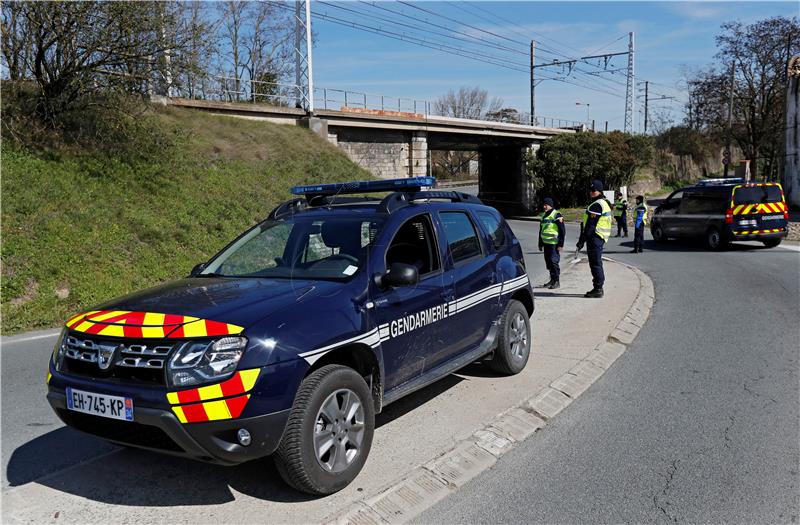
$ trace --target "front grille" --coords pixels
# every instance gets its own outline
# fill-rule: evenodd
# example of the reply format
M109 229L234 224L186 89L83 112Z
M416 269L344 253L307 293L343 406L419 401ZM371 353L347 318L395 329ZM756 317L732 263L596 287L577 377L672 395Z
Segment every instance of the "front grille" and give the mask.
M169 451L184 452L184 450L161 429L157 427L134 422L120 421L71 411L63 409L58 409L60 417L70 426L78 430L106 439L137 446Z
M170 354L178 343L166 344L162 341L154 343L149 341L113 341L80 334L71 334L66 337L63 365L65 372L83 376L164 385L165 368Z

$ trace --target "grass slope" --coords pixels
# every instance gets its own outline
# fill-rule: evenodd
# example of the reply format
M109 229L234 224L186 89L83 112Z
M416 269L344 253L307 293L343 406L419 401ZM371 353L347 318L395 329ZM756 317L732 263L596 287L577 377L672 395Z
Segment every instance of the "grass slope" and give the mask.
M94 154L50 155L4 145L2 158L2 333L57 326L70 314L121 294L186 275L195 264L206 260L242 230L265 217L276 204L288 197L290 185L369 178L368 174L346 158L342 152L304 128L218 116L174 108L159 111L154 118L171 139L163 152L150 158L123 161Z

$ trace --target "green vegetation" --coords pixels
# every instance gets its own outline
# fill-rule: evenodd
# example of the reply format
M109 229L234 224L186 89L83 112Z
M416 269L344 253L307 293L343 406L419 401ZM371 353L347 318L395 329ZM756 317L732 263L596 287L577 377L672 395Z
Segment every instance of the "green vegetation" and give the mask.
M172 108L138 116L129 144L143 144L138 155L117 155L106 140L102 148L60 144L33 147L20 137L21 125L11 137L4 114L2 165L2 333L56 326L70 314L116 296L188 274L193 265L206 260L240 232L266 216L278 202L287 198L290 185L370 177L335 148L306 129L213 115ZM159 145L144 149L145 143Z
M609 188L615 188L632 183L636 169L649 164L653 158L652 141L649 137L636 136L619 132L613 132L606 134L586 133L564 134L546 141L541 145L534 158L527 160L528 173L532 180L536 191L540 194L552 197L565 208L580 205L585 201L589 185L593 179L600 179Z

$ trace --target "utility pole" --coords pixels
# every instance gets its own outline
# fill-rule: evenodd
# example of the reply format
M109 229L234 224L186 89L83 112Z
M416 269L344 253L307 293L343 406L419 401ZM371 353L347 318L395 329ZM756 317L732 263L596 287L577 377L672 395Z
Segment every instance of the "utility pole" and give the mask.
M302 14L302 2L298 0L295 3L295 88L296 92L295 103L295 107L302 108L304 105L303 101L302 86L304 82L304 57L302 51L303 47Z
M295 5L295 59L296 87L297 92L296 105L305 108L309 114L313 114L314 107L312 43L310 0L296 0ZM303 17L303 4L305 4L305 12ZM302 37L305 32L305 39Z
M645 135L647 134L648 122L648 95L649 81L645 81L645 88L644 111L644 128L643 130Z
M536 126L535 113L535 52L536 42L531 39L530 48L530 122L531 126Z
M310 0L305 0L305 12L306 46L308 69L307 90L308 88L308 113L313 116L314 110L313 72L312 41Z
M635 129L634 125L635 121L635 82L634 59L634 32L629 32L628 64L627 71L626 96L625 112L624 123L624 131L634 133Z
M724 170L724 177L728 177L730 161L731 161L731 146L732 124L733 106L734 94L735 72L735 58L731 64L729 94L728 116L728 120L726 140L725 150L723 154Z

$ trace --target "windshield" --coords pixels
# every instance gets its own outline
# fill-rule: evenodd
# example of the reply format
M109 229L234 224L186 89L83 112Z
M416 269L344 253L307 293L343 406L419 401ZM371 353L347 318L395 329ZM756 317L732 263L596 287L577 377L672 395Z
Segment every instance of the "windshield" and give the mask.
M209 263L199 275L235 277L292 278L319 280L350 280L365 264L368 248L375 238L383 222L383 218L327 218L293 217L285 220L275 221L265 221L248 232Z
M779 187L775 185L759 185L761 186L741 187L734 190L734 204L756 204L770 202L781 202L781 193Z

